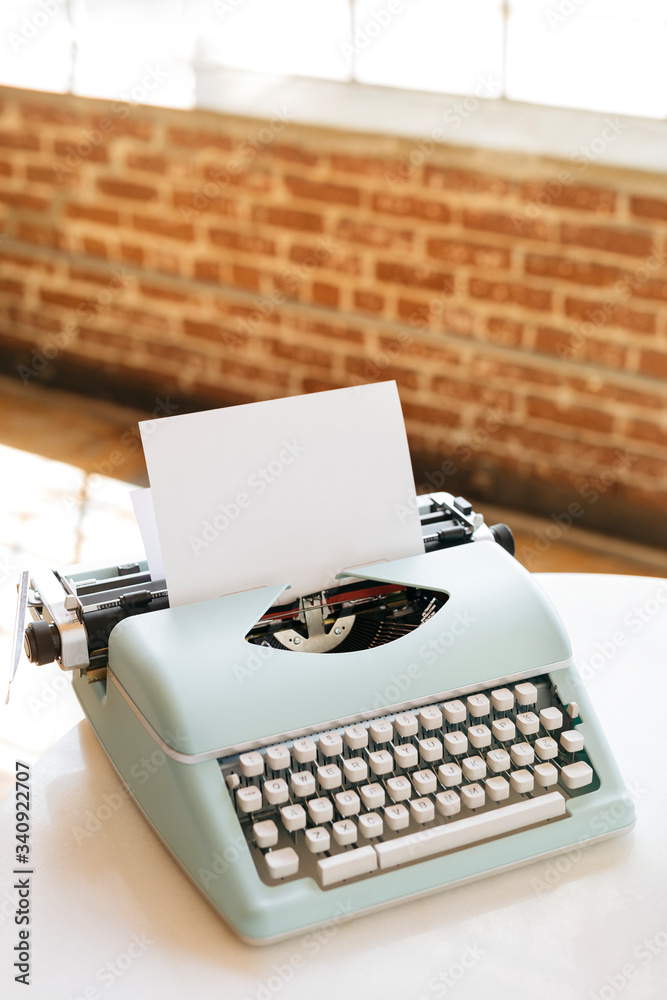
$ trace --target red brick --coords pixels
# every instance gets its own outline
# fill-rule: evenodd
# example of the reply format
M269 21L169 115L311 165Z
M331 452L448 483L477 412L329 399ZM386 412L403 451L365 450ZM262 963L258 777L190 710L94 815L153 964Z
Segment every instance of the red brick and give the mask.
M624 276L624 272L621 268L594 263L571 260L555 256L544 256L533 254L527 254L525 260L525 267L526 273L541 277L549 277L567 280L577 283L602 287L613 284Z
M30 243L55 248L60 248L63 243L63 235L59 230L52 226L39 226L24 222L20 222L18 226L17 234L20 239Z
M167 133L168 141L177 146L197 150L208 147L229 150L234 149L234 143L229 136L222 133L197 130L170 128Z
M39 150L40 146L38 137L31 133L12 131L0 131L0 147L11 149L17 149L33 151Z
M9 317L16 325L31 327L47 332L58 332L61 328L61 324L59 320L47 316L42 312L37 313L23 310L11 306L8 312Z
M126 164L128 168L152 173L164 174L167 168L167 157L160 155L144 155L133 153L129 153L126 158Z
M452 428L459 427L461 423L460 413L455 410L445 410L438 407L421 405L402 400L402 411L409 433L411 423L424 424L430 427L445 427Z
M61 306L68 309L75 309L85 306L89 299L76 295L69 294L64 292L47 289L40 289L39 296L41 301L47 304Z
M333 154L330 161L333 172L339 171L349 173L379 177L396 169L397 164L396 160L374 157Z
M252 217L254 222L267 224L293 230L309 232L322 232L324 228L322 217L314 213L273 206L267 206L255 205L252 211Z
M427 289L435 291L451 293L454 287L454 278L452 274L438 271L433 271L424 267L416 267L390 262L378 261L376 265L376 276L379 280L406 286Z
M312 286L311 297L313 302L330 308L336 308L339 303L339 290L334 286L327 283L319 282L313 282Z
M222 325L208 322L202 322L185 319L183 321L183 329L186 335L216 343L224 344L229 335L230 331Z
M192 191L175 191L172 196L172 203L179 211L180 216L183 221L188 223L204 213L210 213L227 217L235 217L237 213L237 201L231 198L215 197L209 198L194 190Z
M585 322L590 322L597 326L614 326L629 329L637 332L651 334L656 332L656 318L654 314L630 309L619 303L609 302L607 310L603 302L567 297L565 301L565 312L566 316Z
M501 196L507 194L511 188L508 181L490 174L485 174L464 169L452 168L445 168L434 166L426 166L424 174L426 186L435 189L447 189L477 193L487 193Z
M667 351L647 350L643 350L640 355L639 368L640 372L644 373L656 378L667 379Z
M535 346L538 351L555 355L562 360L567 360L575 358L594 364L612 368L624 369L627 363L627 348L622 344L602 338L593 336L580 337L575 333L547 327L538 327L536 333Z
M195 277L201 280L220 283L220 262L200 259L194 262L193 272Z
M119 222L119 217L118 212L114 210L106 209L70 202L67 206L66 211L66 216L75 219L83 219L101 224L108 225L118 226Z
M86 237L82 241L82 245L85 253L95 257L106 258L108 254L106 245L101 241Z
M490 340L509 346L519 346L522 340L524 328L522 323L503 318L495 317L489 317L486 322L486 327Z
M140 287L141 294L150 298L183 303L188 303L193 301L192 297L181 291L173 287L168 287L164 285L152 285L145 282L141 282Z
M330 351L319 350L304 344L291 344L278 340L263 340L264 347L273 356L296 364L311 367L331 368L333 361L333 355Z
M529 220L521 216L519 225L515 214L501 213L484 210L465 210L463 214L463 223L466 228L480 231L493 232L512 237L515 240L522 239L549 240L551 236L548 224L541 220Z
M477 407L491 407L507 412L513 409L513 398L510 392L492 388L469 381L454 379L441 375L437 375L431 379L431 387L433 392L450 400L475 403Z
M614 212L616 201L616 195L612 189L586 185L564 184L556 180L545 182L528 182L521 185L521 196L524 201L535 202L541 207L554 206L608 214Z
M85 161L108 163L109 158L106 148L102 146L92 146L82 135L81 139L70 142L59 140L54 141L54 149L56 154L64 158L63 163L57 162L51 165L57 180L61 180L61 174L66 176L75 172L81 165ZM83 150L79 151L76 146L84 142Z
M296 163L308 166L317 166L320 161L320 157L314 153L301 147L285 144L273 144L271 147L271 155L279 160L284 160L291 163Z
M363 291L359 290L354 292L354 306L363 311L371 313L381 313L384 307L384 297L373 292L369 291Z
M155 187L106 178L102 178L97 180L97 186L99 190L108 195L125 199L148 201L157 197L158 193Z
M452 239L433 239L427 240L427 254L432 257L463 266L468 265L477 266L483 268L509 268L511 260L510 249Z
M13 170L12 166L10 162L5 160L0 160L0 175L6 176L10 176L13 174Z
M361 331L347 324L335 324L331 322L312 321L295 317L291 323L291 327L296 331L300 331L308 336L320 336L329 341L345 341L358 344L363 343L364 337Z
M91 117L90 122L91 128L97 128L105 119L109 120L112 126L109 130L115 137L128 136L143 141L149 141L152 136L152 126L149 120L137 116L137 107L132 105L125 105L129 113L123 118L118 115L104 115Z
M357 254L345 254L336 249L330 250L323 244L306 246L297 243L290 248L289 259L297 263L303 263L310 267L324 268L342 273L357 275L361 273L362 267L362 260Z
M138 230L170 238L188 242L193 240L194 236L194 226L184 223L173 222L167 219L157 218L148 216L132 215L132 221L133 227Z
M289 192L295 197L331 203L355 206L359 205L360 199L360 191L356 188L339 184L324 182L316 182L293 176L286 176L284 180Z
M611 401L625 403L642 408L663 410L665 403L664 396L643 390L632 390L614 384L608 381L604 383L597 381L593 381L593 388L588 380L580 378L570 377L568 381L569 386L577 392L597 395L607 402Z
M372 247L408 250L412 246L413 236L412 231L407 229L398 230L384 226L348 219L344 219L339 222L336 234L338 238L350 242Z
M647 257L653 248L653 238L651 234L644 230L607 226L580 226L563 222L560 228L562 242L567 244L583 246L593 249L641 257Z
M141 247L123 242L120 244L120 255L122 259L134 264L141 265L144 259L144 251Z
M29 181L37 183L45 183L51 185L57 184L57 181L53 169L48 167L26 165L26 176ZM0 173L2 173L2 165L0 162Z
M428 201L408 196L399 196L388 194L377 194L373 196L372 203L373 210L380 213L403 217L417 218L434 222L445 223L449 222L451 215L449 207L439 202L428 200Z
M260 365L251 365L231 360L226 356L220 363L219 370L224 378L237 378L251 383L253 387L259 382L287 390L291 373L277 371L271 368L267 368Z
M351 374L357 376L365 382L395 380L401 389L417 391L419 387L419 377L417 373L404 368L388 364L386 356L379 355L375 357L371 356L364 358L349 357L345 361L345 370Z
M131 337L95 327L79 326L78 331L78 339L85 343L89 343L125 353L129 353L136 350L136 341Z
M53 274L55 270L53 263L49 260L43 259L31 254L26 256L7 250L3 250L3 243L0 241L0 258L14 265L47 274Z
M511 282L489 281L479 278L472 278L469 283L469 294L476 299L486 299L500 303L512 304L531 309L542 310L550 310L552 306L551 292L541 289L532 288Z
M659 423L636 419L627 422L627 431L631 436L663 447L667 447L667 432Z
M655 300L664 302L667 301L667 281L656 279L648 281L642 281L635 279L631 284L633 294L638 298Z
M233 283L239 287L257 291L260 287L260 273L257 269L235 265L232 271L233 279Z
M663 221L667 221L667 200L655 198L639 197L630 197L630 207L631 213L637 216L654 220Z
M472 377L476 377L488 382L505 383L513 383L518 387L529 385L559 387L563 382L563 378L560 372L551 364L547 369L514 362L499 361L480 354L473 357L470 364L470 372Z
M49 125L76 125L81 123L80 115L67 109L62 98L46 102L19 101L17 105L19 113L24 120Z
M528 416L576 428L608 433L613 429L613 417L598 410L575 406L561 407L550 401L542 398L528 397L527 402L527 410Z
M447 370L458 367L461 359L460 355L457 351L445 348L438 344L433 344L420 339L414 332L401 331L396 337L384 336L380 338L380 351L394 353L399 349L401 358L405 358L406 362L414 362L416 368L427 366L430 368L438 366Z
M258 254L275 255L276 250L275 242L257 233L245 234L223 229L210 229L209 234L211 242L216 245L247 253Z
M134 333L138 329L145 330L152 333L165 333L170 325L167 318L157 313L138 309L128 308L113 302L108 308L109 314L127 326L128 332Z
M17 191L4 191L0 190L0 204L6 204L13 208L24 209L37 212L42 212L46 210L49 204L47 200L25 193Z
M24 288L23 283L17 280L9 278L4 278L0 277L0 292L17 295L22 293Z

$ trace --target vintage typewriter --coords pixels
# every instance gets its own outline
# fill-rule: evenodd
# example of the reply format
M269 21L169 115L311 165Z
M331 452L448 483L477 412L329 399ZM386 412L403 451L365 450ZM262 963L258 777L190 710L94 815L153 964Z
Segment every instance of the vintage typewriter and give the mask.
M82 567L22 579L17 631L33 664L57 661L72 674L75 693L111 760L149 821L189 875L242 939L262 943L506 869L630 829L635 812L571 659L570 643L557 614L531 575L513 558L513 538L507 525L488 526L463 498L439 493L418 498L425 554L355 569L340 587L276 606L284 586L267 587L170 609L164 580L152 580L144 562L92 570ZM26 606L34 619L23 632ZM152 761L150 778L141 762Z

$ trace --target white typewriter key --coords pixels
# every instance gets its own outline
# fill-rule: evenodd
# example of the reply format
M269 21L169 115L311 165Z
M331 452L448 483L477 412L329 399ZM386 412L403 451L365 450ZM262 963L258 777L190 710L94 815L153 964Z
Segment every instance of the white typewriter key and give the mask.
M360 816L358 821L359 831L364 839L370 839L381 836L383 832L383 821L379 814L375 812L370 812Z
M443 716L441 710L435 706L428 706L419 710L419 721L423 728L428 731L441 728L443 724Z
M562 712L557 708L551 707L540 710L539 716L540 722L547 731L557 730L563 726L563 717Z
M456 725L466 721L466 710L465 705L457 699L443 703L443 713L446 720L449 724Z
M539 732L539 717L532 712L527 712L516 715L516 725L519 731L525 736L535 734Z
M512 692L507 688L500 688L491 692L491 702L495 710L500 712L511 711L514 705L514 697Z
M259 788L252 786L242 787L238 789L236 794L238 808L244 813L251 813L258 810L262 807L262 794Z
M326 852L330 849L330 836L329 831L322 827L311 827L305 831L305 839L308 850L314 854Z
M279 805L288 801L289 795L289 790L285 779L269 779L264 784L264 792L267 802L271 805Z
M510 784L512 789L519 794L525 794L534 790L534 778L530 771L524 769L520 769L512 772L510 776Z
M231 772L226 776L225 780L227 785L230 790L234 790L235 788L239 787L240 783L240 779L237 773Z
M314 794L316 785L315 780L315 776L308 770L303 772L294 772L290 778L290 785L293 793L300 798L306 797Z
M264 770L264 760L261 754L256 751L252 751L240 755L239 760L242 773L245 777L253 777L263 774Z
M514 693L517 703L522 706L531 705L535 704L537 700L537 689L535 685L529 682L526 682L515 685L514 689Z
M345 743L350 749L355 750L366 747L368 743L368 730L362 726L357 725L346 728L344 732Z
M314 823L319 824L330 822L333 818L333 805L330 799L325 797L310 799L307 804L309 816Z
M317 873L320 886L325 887L350 878L370 873L377 869L377 856L374 845L367 845L362 847L330 856L317 861Z
M393 726L387 719L379 719L371 722L369 726L370 737L378 744L389 742L393 739Z
M460 784L462 780L462 773L461 768L457 765L452 763L448 763L439 766L437 774L441 784L446 788L451 788Z
M323 789L328 790L338 788L342 783L342 777L340 769L337 765L330 764L317 767L317 776L319 784Z
M314 741L308 738L295 740L292 747L292 755L297 763L307 763L315 760L317 755L317 747Z
M565 751L573 753L583 750L584 744L584 738L582 733L574 730L562 732L560 738L560 744Z
M486 759L487 765L493 773L499 773L508 770L510 766L510 758L508 754L505 750L493 750L487 753Z
M583 787L591 783L593 779L593 770L585 761L576 761L562 767L560 773L562 781L567 788L572 789Z
M402 744L394 747L394 754L396 765L404 769L417 765L418 761L418 752L416 747L411 744Z
M367 780L368 774L368 764L359 756L343 760L343 769L345 777L348 781L355 783Z
M289 846L278 850L268 852L264 857L269 874L275 879L284 878L296 874L299 866L299 859L295 850Z
M459 756L467 753L468 749L468 740L464 733L457 730L444 734L444 742L446 750L453 756Z
M395 802L403 801L411 797L412 786L409 780L403 776L396 776L391 778L387 779L386 785L387 791L391 799Z
M305 828L306 824L306 812L301 804L282 806L280 812L283 825L288 832L296 831Z
M265 820L253 824L253 834L259 848L269 848L275 846L278 840L278 829L273 820Z
M486 775L486 765L483 759L478 756L473 757L469 757L463 760L462 765L463 774L468 781L475 781L483 779Z
M556 783L558 776L558 772L555 766L550 763L546 762L535 765L534 772L535 781L541 786L547 788Z
M339 846L345 846L356 842L358 833L356 825L349 819L333 822L332 828L334 839Z
M369 755L369 761L371 772L376 775L381 775L393 772L394 763L392 755L387 750L373 751Z
M468 727L468 738L470 743L474 748L478 749L490 746L492 737L491 731L485 724Z
M534 763L535 756L533 748L530 744L524 742L515 744L510 747L510 754L512 763L517 766L523 768Z
M290 752L287 746L283 744L267 748L266 759L267 766L273 770L281 770L286 769L290 766L291 760Z
M322 734L319 738L319 747L324 757L336 756L342 753L343 747L342 736L338 733L332 732Z
M368 810L375 810L385 805L385 791L382 785L378 783L371 783L361 787L359 791L364 805Z
M360 807L360 800L356 792L346 791L335 793L334 797L337 809L341 816L346 817L352 816L358 814Z
M435 807L433 801L429 798L421 798L410 801L410 811L413 821L423 825L433 820L435 816Z
M430 762L442 760L443 756L443 745L441 741L434 737L429 737L419 741L419 752L421 759ZM445 741L448 735L454 734L445 734Z
M414 735L418 732L418 722L416 716L411 713L402 713L394 717L394 725L397 733L400 737L405 738Z
M567 712L568 716L572 719L576 719L579 715L579 707L577 702L573 701L568 704L567 708Z
M436 792L437 786L437 782L435 774L430 770L422 770L412 773L411 777L416 793L420 796L427 795Z
M510 785L504 777L500 776L496 776L487 779L485 785L487 794L492 801L501 801L509 797L510 789Z
M544 737L535 741L534 745L536 754L540 759L542 761L550 760L558 755L558 745L555 740L549 737Z
M451 790L448 790L437 793L436 798L436 806L437 810L441 815L448 816L456 815L460 812L461 806L459 794Z
M503 718L493 720L492 725L492 732L494 737L501 742L507 742L513 740L516 735L515 724L509 719Z
M473 718L479 718L487 716L490 710L490 703L488 698L482 694L468 696L466 703L468 711Z
M397 831L403 829L409 825L409 813L405 806L399 803L391 806L386 806L384 810L384 816L388 827L393 831Z
M473 810L479 808L485 804L485 792L481 785L477 783L467 785L463 785L461 789L461 799L464 805L469 809Z

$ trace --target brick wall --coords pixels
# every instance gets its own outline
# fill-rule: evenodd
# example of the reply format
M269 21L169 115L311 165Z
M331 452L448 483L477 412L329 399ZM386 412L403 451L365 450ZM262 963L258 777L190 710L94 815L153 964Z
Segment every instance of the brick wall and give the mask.
M398 382L419 482L564 518L574 502L581 525L667 543L667 309L667 194L664 176L576 163L331 131L294 125L279 118L267 122L0 89L0 356L5 370L30 382L78 383L92 392L174 396L184 408L235 403L388 378Z

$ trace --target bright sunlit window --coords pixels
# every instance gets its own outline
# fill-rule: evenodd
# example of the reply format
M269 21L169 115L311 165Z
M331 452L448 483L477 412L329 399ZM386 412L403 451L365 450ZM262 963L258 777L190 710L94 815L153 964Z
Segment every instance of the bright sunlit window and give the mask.
M2 0L0 7L0 84L178 107L192 107L195 102L197 71L215 68L367 84L437 93L461 94L656 118L667 118L667 0L35 0Z

